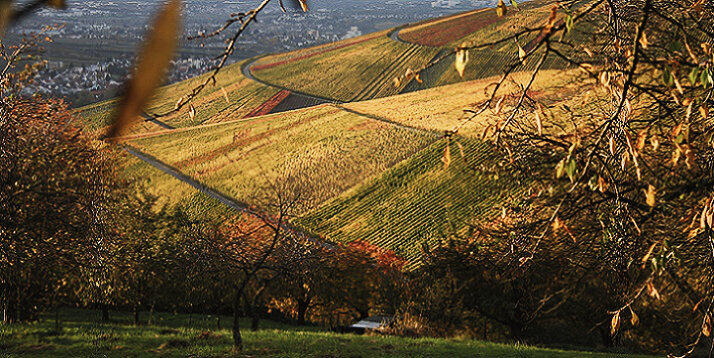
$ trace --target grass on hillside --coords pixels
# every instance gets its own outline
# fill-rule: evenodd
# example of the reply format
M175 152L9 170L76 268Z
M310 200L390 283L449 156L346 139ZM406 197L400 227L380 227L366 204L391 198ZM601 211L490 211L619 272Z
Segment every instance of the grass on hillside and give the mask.
M368 178L377 175L432 143L436 138L431 134L402 128L350 113L328 105L267 116L248 120L173 132L153 137L133 140L129 144L176 168L182 172L219 191L238 200L251 203L266 185L266 181L274 181L289 177L296 178L297 185L301 186L304 200L316 205L332 198ZM172 200L180 200L180 196L187 193L173 192L171 184L155 182L159 192L172 196Z
M404 74L408 68L416 69L430 61L438 51L431 48L426 48L394 41L385 35L362 43L328 52L301 60L254 72L254 76L264 81L311 94L346 101L382 97L398 93L400 89L393 86L392 80L396 77Z
M209 84L192 103L196 111L193 120L189 115L189 106L184 107L181 111L159 119L172 127L185 127L208 123L213 123L236 119L240 119L274 95L279 90L261 84L244 77L241 71L242 62L226 66L217 76L215 85ZM159 88L146 109L146 113L164 113L174 109L178 100L187 95L199 84L207 78L208 73L194 78ZM84 121L90 130L98 130L108 125L112 114L118 103L117 98L79 108L76 112L80 120ZM145 133L158 130L158 126L148 127L138 125L132 132L137 133Z
M458 138L461 147L453 142L450 146L451 162L447 168L442 161L447 144L445 140L439 141L386 172L382 176L351 190L307 216L301 223L305 227L330 240L341 241L366 240L381 247L393 250L400 256L408 259L411 265L418 265L423 243L433 245L456 235L466 236L467 225L475 218L485 218L499 211L502 205L510 200L509 194L518 187L518 181L513 178L506 178L487 171L480 165L492 163L498 156L488 144L472 139Z
M417 128L442 132L451 130L471 116L464 109L477 109L491 94L492 84L499 80L499 76L472 81L465 81L452 84L375 100L345 104L344 107L362 114L376 116L392 121ZM532 98L549 103L547 98L557 94L559 98L568 99L578 91L573 84L580 84L584 80L578 71L544 70L533 84L529 93ZM458 134L471 137L480 137L485 127L499 118L488 110L462 128ZM499 92L501 94L516 93L520 88L513 83L524 85L530 80L530 73L521 72L513 75L510 81L506 82ZM509 110L508 103L504 103L503 111ZM455 72L453 67L448 70Z
M564 357L635 357L628 355L547 349L518 345L509 345L462 339L411 338L371 335L339 334L325 331L315 327L295 326L262 320L259 331L252 332L245 328L249 326L247 319L242 322L245 347L244 352L233 353L230 329L231 320L227 317L221 317L221 326L219 330L217 316L154 313L152 326L133 326L129 314L112 312L112 323L105 324L99 323L99 312L84 310L63 310L60 315L62 328L57 332L53 314L46 315L38 322L5 326L0 325L0 358L29 357L258 357L458 357Z

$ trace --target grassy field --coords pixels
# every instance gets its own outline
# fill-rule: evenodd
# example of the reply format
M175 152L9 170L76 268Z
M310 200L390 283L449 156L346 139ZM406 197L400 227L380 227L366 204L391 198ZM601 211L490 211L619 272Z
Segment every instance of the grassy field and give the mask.
M302 188L304 200L316 205L332 198L367 179L380 173L432 143L437 138L427 133L406 129L347 112L328 104L319 107L210 126L199 127L130 141L129 144L149 154L207 185L241 201L251 202L256 194L264 191L267 182L278 181L289 177L296 178ZM171 193L171 184L156 182L162 192L170 193L177 200L186 193Z
M400 89L393 86L392 80L396 77L404 74L408 68L416 69L430 61L438 51L433 49L397 42L388 38L386 34L368 41L326 52L308 58L253 72L255 77L264 81L307 93L343 101L360 100L397 94Z
M176 113L160 119L164 123L177 128L239 119L248 114L278 92L278 90L245 78L241 72L241 63L235 63L222 70L217 77L215 86L210 85L192 102L196 110L195 118L190 119L188 106ZM147 113L162 113L172 110L180 98L189 93L196 86L204 81L208 75L204 75L163 87L158 90L147 109ZM78 116L91 129L96 130L107 126L113 111L117 104L117 100L111 100L80 108L76 111ZM145 133L160 129L154 124L138 125L134 130L135 133Z
M54 315L46 315L38 322L18 325L0 326L0 358L31 357L336 357L499 357L544 357L636 357L632 355L549 349L519 345L500 344L464 339L407 338L388 336L344 334L328 332L317 327L295 326L262 320L259 331L242 330L246 349L240 353L232 352L229 317L221 317L221 325L219 329L217 316L154 314L152 326L133 326L128 314L112 312L112 323L103 324L98 321L99 312L84 310L64 310L60 312L61 329L56 331ZM242 327L250 326L246 319Z

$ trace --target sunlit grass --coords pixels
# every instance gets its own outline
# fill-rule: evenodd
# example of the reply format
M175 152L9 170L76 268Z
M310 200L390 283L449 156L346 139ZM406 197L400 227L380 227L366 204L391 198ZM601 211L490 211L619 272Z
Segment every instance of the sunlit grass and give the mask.
M217 316L154 313L152 326L132 326L128 314L112 312L112 323L104 324L99 322L99 312L84 310L63 310L60 315L61 327L57 332L54 314L46 315L38 322L5 326L0 326L0 357L151 357L155 356L170 357L359 357L598 357L635 357L622 354L581 352L492 343L466 339L408 338L390 336L343 334L325 331L318 327L296 326L268 321L261 321L260 329L255 332L243 328L245 350L239 353L233 353L230 328L231 322L228 317L221 317L219 329ZM242 327L248 327L248 320L243 320ZM146 313L142 318L144 322L149 318Z

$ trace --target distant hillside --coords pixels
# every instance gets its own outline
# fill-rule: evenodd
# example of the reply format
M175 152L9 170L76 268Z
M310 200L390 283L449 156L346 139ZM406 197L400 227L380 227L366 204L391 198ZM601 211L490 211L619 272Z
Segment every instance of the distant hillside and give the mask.
M421 246L466 233L470 222L499 214L501 206L524 184L523 179L485 169L497 164L491 144L481 141L482 135L498 119L487 112L464 128L448 143L441 134L462 124L466 117L463 110L487 99L485 91L518 51L513 42L472 52L465 81L458 76L450 59L424 72L421 84L415 81L394 86L392 79L426 64L464 40L496 38L513 22L542 22L551 9L540 1L523 5L502 20L491 9L479 10L292 52L263 56L226 67L219 75L215 86L210 86L193 103L196 115L192 118L187 109L140 125L125 141L144 162L129 161L128 174L145 179L150 190L161 197L164 204L186 204L214 211L216 200L238 207L255 204L255 197L269 182L289 176L299 182L304 198L310 205L294 223L313 235L336 241L366 240L392 250L418 265ZM534 84L530 94L557 108L559 103L577 103L578 98L569 85L577 72L547 71ZM146 112L150 113L170 111L178 100L200 81L201 77L162 88ZM78 114L95 130L105 126L115 102L110 101L79 109ZM516 92L518 82L525 82L535 62L519 64L513 80L503 90ZM448 150L451 159L447 166L443 159ZM563 67L553 60L546 67ZM190 183L177 189L177 180ZM508 100L503 103L504 109L513 104ZM574 95L565 101L563 94Z

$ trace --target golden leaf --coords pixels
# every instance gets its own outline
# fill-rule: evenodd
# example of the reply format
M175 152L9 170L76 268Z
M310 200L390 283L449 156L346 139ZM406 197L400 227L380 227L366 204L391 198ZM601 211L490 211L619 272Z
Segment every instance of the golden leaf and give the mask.
M647 49L649 44L646 33L643 30L642 35L639 40L639 42L643 49Z
M684 95L684 91L682 86L676 75L673 74L672 77L673 79L678 92L681 94L679 95Z
M229 105L231 103L228 95L224 87L221 87L221 90L225 100Z
M706 336L706 337L710 337L712 328L711 317L709 314L706 314L704 320L702 327L702 334Z
M647 205L651 207L654 207L656 203L656 190L654 186L650 184L649 183L648 188L645 192Z
M602 85L606 87L609 86L610 80L609 72L605 71L602 71L600 75L600 82Z
M421 78L420 73L416 73L415 78L416 81L421 84L422 82L423 84L423 80Z
M189 112L188 113L191 120L194 120L195 118L196 112L195 107L191 104L189 108Z
M495 109L494 108L494 113L497 115L501 113L502 109L503 101L504 101L506 96L505 95L501 97L497 103Z
M517 42L518 51L518 55L521 62L525 67L526 64L526 58L527 54L524 48Z
M460 76L463 78L465 69L467 64L469 60L469 55L468 50L461 48L456 52L455 59L455 67Z
M612 318L611 323L610 332L613 337L616 334L619 329L620 323L620 311L616 312Z
M648 251L641 261L643 265L648 261L652 254L654 250L658 243L653 243L655 244L652 244L648 250Z
M605 192L607 189L608 185L604 178L600 176L598 178L598 190L602 192Z
M155 20L153 29L149 34L144 46L139 56L135 72L127 84L125 93L121 100L121 103L114 117L113 123L107 134L108 138L116 138L126 133L136 120L143 107L147 104L154 90L160 83L169 65L177 45L177 39L179 31L181 12L181 0L171 0L161 9Z
M497 14L498 17L502 17L506 15L507 12L507 8L503 0L499 0L496 10Z
M707 217L709 206L709 204L706 204L701 213L700 220L700 229L706 229L708 224L707 221Z
M678 164L679 160L681 157L682 151L678 148L677 148L673 151L672 158L672 162L673 166L676 166Z
M638 134L638 138L636 144L636 149L639 153L642 149L644 149L646 143L647 137L647 131L643 130Z
M542 119L539 112L540 112L540 104L539 104L536 109L534 113L535 113L535 117L537 132L538 130L538 135L542 137L543 133Z
M639 322L639 318L632 308L630 307L629 307L631 315L631 319L630 321L632 325L632 326L636 326Z
M649 281L646 286L648 295L658 300L662 298L661 297L658 291L655 287L653 283L650 281Z
M450 165L451 161L450 144L451 143L447 143L442 160L442 161L444 164L444 169L447 169Z
M700 115L701 115L703 119L709 118L708 117L709 113L709 109L707 106L703 106L699 108Z
M401 79L399 77L395 77L393 80L393 85L396 89L397 88L401 86Z

